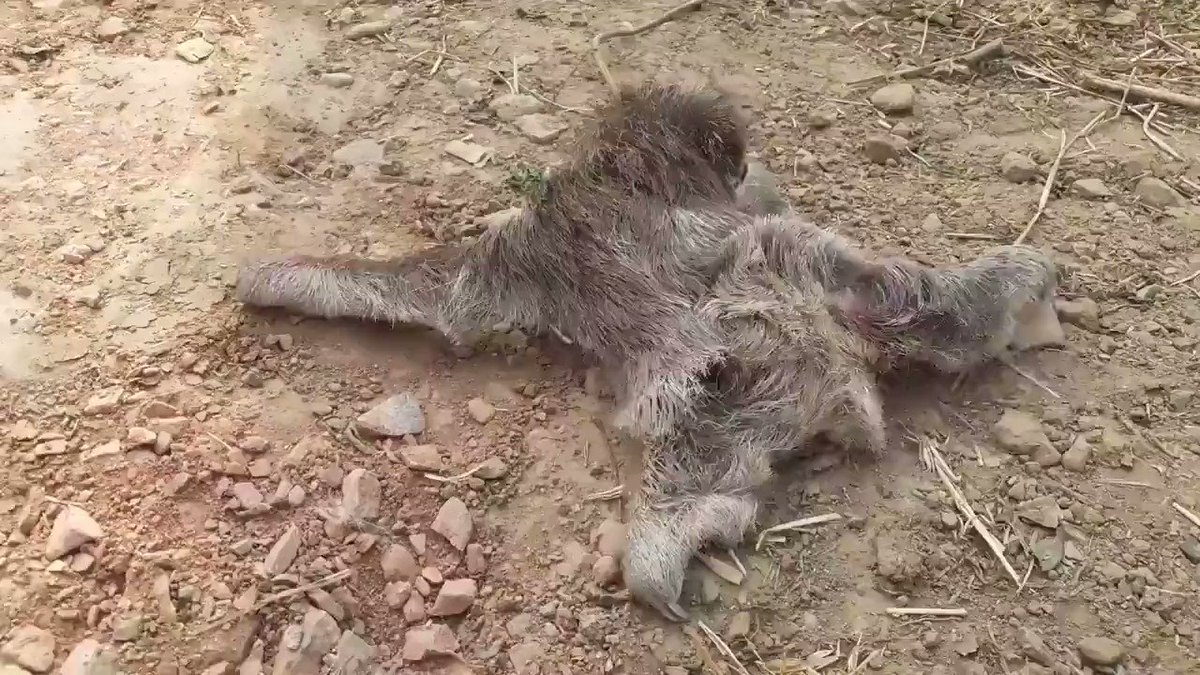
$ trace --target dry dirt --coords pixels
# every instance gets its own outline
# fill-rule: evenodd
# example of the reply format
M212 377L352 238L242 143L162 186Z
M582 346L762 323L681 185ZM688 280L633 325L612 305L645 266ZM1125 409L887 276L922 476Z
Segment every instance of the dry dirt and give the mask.
M247 313L230 298L239 257L268 249L389 255L476 232L489 214L515 203L509 176L559 161L605 91L588 51L593 33L661 14L661 2L230 2L226 0L8 0L0 12L0 538L0 673L315 673L322 672L663 673L738 672L698 628L668 625L608 585L621 544L619 503L585 498L618 483L636 485L637 459L606 428L603 378L557 341L505 332L491 354L453 355L438 338L417 331ZM752 673L1200 673L1200 521L1200 415L1197 411L1200 280L1175 283L1200 267L1199 115L1164 104L1149 130L1171 148L1156 148L1133 113L1104 123L1069 150L1030 242L1051 249L1062 268L1067 347L1023 356L1019 366L1061 397L1000 366L971 376L961 387L911 374L892 383L893 452L867 465L834 456L784 470L760 517L760 527L831 512L844 518L739 550L749 575L736 587L697 565L686 598ZM609 53L621 78L714 76L743 97L755 116L755 151L780 174L795 208L867 246L935 263L966 259L1025 228L1061 140L1115 104L1071 88L1081 65L1111 78L1200 94L1200 16L1188 3L1113 5L1084 2L724 2L645 35L614 41ZM912 113L882 114L869 101L882 83L853 87L848 82L964 51L997 37L1019 48L971 73L961 68L916 77ZM409 393L422 407L426 429L417 436L357 444L343 429L385 397ZM1022 584L1019 589L963 518L939 477L921 464L913 435L936 437L966 499L1000 541ZM474 476L441 483L404 464L419 453L446 478L493 460ZM961 608L964 617L889 616L891 607ZM466 140L489 153L476 165L446 153L447 143ZM1014 65L1062 80L1056 84L1014 72ZM325 580L265 605L270 594Z

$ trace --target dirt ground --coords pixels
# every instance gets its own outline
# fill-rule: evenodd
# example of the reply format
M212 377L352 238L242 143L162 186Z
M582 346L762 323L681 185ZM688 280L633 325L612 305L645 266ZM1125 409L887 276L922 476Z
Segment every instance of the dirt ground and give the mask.
M611 584L623 541L621 504L588 496L637 479L637 455L608 429L604 378L559 342L500 326L490 354L454 355L436 335L246 311L231 299L238 259L277 250L390 255L479 232L489 215L515 203L510 176L560 161L606 90L589 52L594 33L661 15L662 2L383 2L176 0L8 0L0 12L0 537L0 674L31 673L632 673L1200 673L1200 519L1200 424L1194 392L1200 379L1200 280L1181 281L1200 267L1200 110L1147 102L1131 87L1099 96L1084 90L1084 73L1200 96L1200 9L1183 2L1112 4L1073 0L706 2L698 13L608 48L619 78L713 77L743 97L754 116L754 146L798 211L872 249L947 264L1016 238L1034 213L1060 146L1099 114L1104 120L1068 148L1029 242L1052 251L1064 274L1058 311L1067 329L1066 347L1023 355L1019 368L1045 386L1001 366L972 375L960 386L912 373L890 382L893 452L875 463L830 456L784 470L759 517L760 527L834 512L842 519L746 543L737 553L748 573L737 586L697 563L684 598L734 653L727 656L700 627L667 624ZM1013 581L918 450L917 436L935 439L960 494L995 538L1020 581ZM968 69L960 61L904 79L913 89L852 82L962 53L1001 37L1009 49ZM346 434L361 415L392 395L390 424L409 435L375 441ZM950 608L960 616L893 615L889 608Z

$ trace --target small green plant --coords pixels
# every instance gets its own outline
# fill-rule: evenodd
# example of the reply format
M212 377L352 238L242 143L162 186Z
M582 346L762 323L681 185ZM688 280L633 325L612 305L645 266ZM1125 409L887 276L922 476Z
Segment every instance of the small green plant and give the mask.
M513 170L504 184L520 196L539 203L545 199L547 188L547 177L544 171L535 167L522 166Z

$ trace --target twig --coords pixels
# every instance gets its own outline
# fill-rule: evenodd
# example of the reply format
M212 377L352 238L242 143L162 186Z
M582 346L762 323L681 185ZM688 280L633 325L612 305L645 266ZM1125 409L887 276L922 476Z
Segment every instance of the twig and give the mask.
M919 608L897 607L890 607L885 610L890 616L929 616L952 617L963 617L967 615L967 610L960 608Z
M905 79L925 75L943 66L956 61L960 61L970 66L976 66L986 60L1003 56L1005 49L1003 39L997 39L989 42L980 47L932 62L923 66L910 67L898 70L890 74L879 75L850 82L847 86L857 86L892 79Z
M1056 399L1062 399L1061 395L1034 376L1010 361L1002 359L1002 363L1015 373L1044 391Z
M1179 106L1194 111L1200 111L1200 97L1180 93L1161 88L1135 84L1128 84L1128 90L1129 94L1151 101ZM1126 84L1088 73L1082 73L1083 84L1089 87L1111 92L1123 92L1126 88Z
M654 29L661 25L677 18L685 13L698 9L704 0L688 0L668 11L660 17L636 27L627 29L615 29L598 34L592 40L592 46L593 56L603 78L614 96L620 96L620 89L613 77L603 56L603 43L614 38L634 36Z
M995 235L976 233L964 233L952 232L944 234L947 238L969 240L994 241L1000 240L1001 238Z
M206 435L217 442L222 446L229 452L234 453L239 453L243 451L233 446L217 436L209 432L206 432Z
M1200 269L1197 270L1188 275L1169 284L1170 287L1173 287L1185 284L1199 277L1200 277Z
M1000 541L988 530L952 479L952 474L933 441L927 437L920 440L922 458L929 467L937 473L943 484L951 494L956 505L965 518L984 540L992 552L999 560L1005 570L1017 586L1021 586L1021 578L1004 555L1004 548Z
M354 571L348 569L330 575L316 581L269 595L265 597L248 610L239 612L233 612L200 629L201 635L238 619L258 612L273 603L299 596L316 589L336 583L350 576Z
M444 483L455 483L470 477L485 467L487 463L484 462L460 474L454 476L446 477L431 473L424 473L423 476L428 479Z
M1165 141L1154 134L1150 127L1153 119L1157 114L1161 104L1155 103L1149 113L1142 117L1143 122L1142 127L1144 133L1149 140L1156 146L1177 160L1181 161L1185 161L1183 156Z
M1103 110L1095 116L1087 125L1068 140L1064 130L1060 130L1060 148L1046 178L1038 203L1037 209L1024 229L1014 242L1015 246L1022 244L1030 233L1045 209L1055 179L1066 151L1077 141L1091 132L1105 117Z
M1200 529L1200 516L1198 516L1177 502L1173 502L1172 505L1176 510L1194 525Z
M716 647L730 662L736 671L741 675L751 675L728 645L710 628L701 620L697 620L697 625L713 643Z
M790 521L772 526L763 530L758 537L755 548L756 551L760 549L766 537L771 533L783 531L792 531L806 527L836 521L842 519L842 515L835 513L831 513Z
M347 424L344 429L343 434L344 438L352 444L356 449L365 454L374 454L373 448L360 438L354 429L352 424Z
M446 36L443 36L441 40L441 46L434 63L427 76L433 77L438 72L444 60L446 54L447 40Z
M590 494L584 497L584 501L607 501L615 499L620 499L624 488L624 485L618 485L611 488Z
M519 75L519 68L515 53L512 57L512 63L513 77L512 84L513 94L520 94Z

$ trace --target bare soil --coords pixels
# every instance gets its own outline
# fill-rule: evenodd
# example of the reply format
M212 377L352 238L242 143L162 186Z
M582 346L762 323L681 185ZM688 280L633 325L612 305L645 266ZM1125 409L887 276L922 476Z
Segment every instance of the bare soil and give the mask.
M1200 377L1200 281L1177 282L1200 268L1199 111L1125 95L1135 111L1104 122L1068 149L1029 242L1051 250L1062 267L1067 347L1025 355L1018 365L1044 387L1002 366L974 374L960 385L910 373L890 383L893 452L875 464L832 455L784 470L759 518L761 527L832 512L842 519L741 547L747 578L734 586L697 564L686 599L736 656L724 655L697 626L669 625L608 583L620 545L621 504L587 496L638 479L635 450L608 431L604 378L557 341L503 330L492 352L463 357L421 331L247 312L230 298L240 258L271 250L387 256L478 232L489 215L515 203L510 176L560 161L606 90L589 52L594 33L661 15L662 2L252 2L161 0L9 0L0 10L0 538L0 672L129 673L735 673L828 673L1200 673L1200 521L1200 419L1195 394ZM1200 10L1185 3L992 0L948 2L723 0L641 36L612 41L609 56L620 79L714 78L742 97L754 116L755 152L779 174L795 209L875 250L944 265L1016 238L1033 215L1061 141L1119 104L1078 88L1084 73L1200 96ZM1010 53L970 67L938 68L915 78L912 112L885 113L870 102L884 82L849 83L964 52L1001 37ZM425 431L405 438L357 442L344 430L385 397L407 392L422 406ZM965 499L1001 544L1021 583L1012 581L918 453L917 437L935 439ZM446 483L404 464L414 444L435 445L446 478L493 459L490 470ZM440 510L458 528L454 498L467 507L471 546L461 551L433 527ZM465 613L433 617L441 587L474 578ZM404 660L440 624L453 655ZM340 573L331 583L257 607L269 595ZM456 140L486 150L473 165L446 150ZM902 607L964 610L964 616L889 615ZM396 570L398 546L413 555L422 577ZM295 561L272 548L294 526Z

